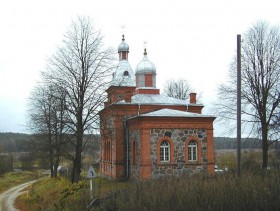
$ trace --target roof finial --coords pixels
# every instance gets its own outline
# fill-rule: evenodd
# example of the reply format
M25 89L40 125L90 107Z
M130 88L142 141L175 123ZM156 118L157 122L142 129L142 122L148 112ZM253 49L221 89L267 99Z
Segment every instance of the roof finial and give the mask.
M144 48L144 56L148 55L147 54L146 48Z
M148 55L147 54L146 47L147 45L147 41L144 41L144 56Z
M121 27L122 37L122 41L125 41L124 35L125 31L125 25L122 25Z

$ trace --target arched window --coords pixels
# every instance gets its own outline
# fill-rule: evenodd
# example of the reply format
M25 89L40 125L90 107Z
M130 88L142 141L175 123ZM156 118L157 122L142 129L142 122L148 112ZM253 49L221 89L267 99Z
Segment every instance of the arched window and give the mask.
M160 161L163 162L169 162L170 160L170 146L168 141L165 140L161 142L160 147Z
M106 141L104 144L103 156L103 160L106 160Z
M106 149L107 147L106 152L106 160L109 161L109 149L110 151L109 146L109 142L106 143Z
M129 76L129 75L128 71L124 71L123 75L125 76Z
M132 163L135 164L136 162L137 148L136 143L137 142L133 141L132 154Z
M107 142L105 142L104 151L104 160L107 161L107 149L108 151L107 146Z
M197 161L197 145L196 141L193 140L189 142L188 147L188 160L191 161Z

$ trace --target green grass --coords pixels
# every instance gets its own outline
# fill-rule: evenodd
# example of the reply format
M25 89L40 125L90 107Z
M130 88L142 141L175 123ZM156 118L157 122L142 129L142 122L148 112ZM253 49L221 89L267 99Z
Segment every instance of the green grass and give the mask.
M0 193L1 193L10 188L23 183L26 182L39 178L39 176L38 172L32 171L19 171L17 172L10 172L5 174L5 176L1 177L0 178Z

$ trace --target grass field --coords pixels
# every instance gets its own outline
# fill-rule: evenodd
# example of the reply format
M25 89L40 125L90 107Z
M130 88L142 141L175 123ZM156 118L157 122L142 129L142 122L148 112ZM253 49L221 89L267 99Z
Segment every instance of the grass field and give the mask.
M67 179L60 177L56 179L48 178L37 183L32 186L28 194L24 194L17 199L16 203L16 207L23 211L32 210L86 210L92 199L99 199L99 203L94 206L92 210L280 210L280 176L279 171L274 171L269 171L253 173L245 170L239 178L234 173L230 172L214 176L202 175L197 175L181 177L172 177L155 180L145 181L136 181L122 182L112 181L102 178L96 178L93 183L93 189L92 198L90 196L88 179L72 185Z
M62 177L55 178L48 178L40 181L34 184L29 188L29 192L18 197L15 204L17 208L23 211L38 210L85 210L86 206L90 203L93 198L106 198L108 195L108 193L115 192L126 188L129 183L125 182L121 182L111 181L107 179L103 178L97 178L93 179L93 189L91 194L89 187L89 179L81 180L79 183L71 184L69 180Z
M235 149L224 149L220 150L215 150L215 159L216 163L220 169L224 169L226 168L230 171L235 171L237 168L237 150ZM262 162L262 150L260 149L244 149L246 150L241 150L241 168L244 169L258 170L261 168ZM279 169L280 155L274 150L270 150L269 153L269 158L268 162L270 168Z
M216 152L216 162L222 169L226 167L230 170L226 172L213 176L199 174L190 176L178 177L171 177L147 181L133 181L121 182L113 181L103 178L95 178L93 181L93 191L90 195L89 188L89 180L83 180L76 184L71 184L68 179L61 177L54 179L49 178L41 181L35 184L30 188L30 192L21 196L16 202L17 207L23 210L86 210L92 199L97 199L98 203L95 205L93 210L280 210L280 170L274 167L266 171L262 171L260 167L261 163L261 152L257 150L247 151L242 151L242 166L241 177L236 176L236 150L220 150ZM271 152L269 158L270 164L279 163L279 159Z
M220 168L228 167L229 171L213 176L199 174L190 176L162 178L163 179L144 181L131 181L121 182L113 181L103 178L95 178L93 181L93 191L90 195L89 188L89 180L84 180L76 184L71 184L66 178L60 177L56 179L49 178L35 184L30 188L30 192L21 196L16 202L17 207L24 211L27 210L86 210L92 199L98 199L92 210L199 210L280 210L280 173L279 169L274 168L264 171L260 169L261 159L261 152L256 150L250 151L242 151L242 166L241 177L236 177L236 150L223 150L221 151L216 151L216 161ZM279 159L273 160L274 155L270 153L270 163L277 161L279 165Z
M8 189L19 184L20 184L36 179L40 177L40 174L36 171L17 171L15 172L10 172L5 174L5 176L1 177L0 178L0 193L3 192Z

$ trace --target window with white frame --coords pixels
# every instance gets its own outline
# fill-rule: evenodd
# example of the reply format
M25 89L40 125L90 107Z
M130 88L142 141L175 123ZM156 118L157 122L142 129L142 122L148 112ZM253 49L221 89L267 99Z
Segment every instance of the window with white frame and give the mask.
M197 145L196 141L193 140L189 142L188 147L188 160L191 161L197 161Z
M168 141L165 140L161 142L160 147L160 161L163 162L169 162L170 160L170 146Z

